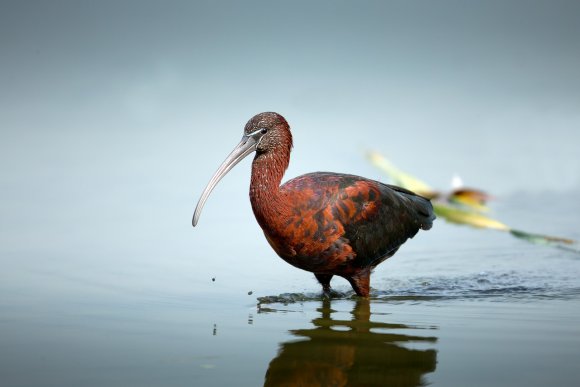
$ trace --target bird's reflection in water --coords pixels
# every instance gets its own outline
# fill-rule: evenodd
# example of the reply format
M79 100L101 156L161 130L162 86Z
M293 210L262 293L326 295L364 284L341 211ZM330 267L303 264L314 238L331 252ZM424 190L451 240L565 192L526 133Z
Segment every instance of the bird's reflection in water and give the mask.
M420 347L432 347L438 338L430 336L419 336L402 333L401 329L415 329L405 325L371 321L370 303L368 299L358 299L352 311L352 319L348 320L333 319L330 300L324 300L320 309L321 316L312 321L314 327L310 329L291 330L290 333L301 340L282 343L278 354L270 363L265 378L265 386L419 386L427 384L424 375L436 369L436 349L419 349L409 348L410 344L424 343Z

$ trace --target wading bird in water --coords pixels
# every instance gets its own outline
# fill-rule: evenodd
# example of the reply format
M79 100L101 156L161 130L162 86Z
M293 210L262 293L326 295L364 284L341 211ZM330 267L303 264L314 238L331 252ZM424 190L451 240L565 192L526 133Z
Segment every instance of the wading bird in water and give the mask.
M330 280L335 275L345 277L358 296L368 297L371 271L379 264L393 255L406 240L413 237L420 229L429 230L435 217L430 201L408 190L353 175L323 172L305 174L280 185L289 162L292 145L292 137L288 123L280 114L266 111L251 118L246 125L240 142L218 169L202 193L194 213L192 224L196 225L208 196L223 176L245 157L251 153L256 152L252 165L250 189L250 200L254 214L270 245L282 259L294 266L313 273L325 291L330 290Z

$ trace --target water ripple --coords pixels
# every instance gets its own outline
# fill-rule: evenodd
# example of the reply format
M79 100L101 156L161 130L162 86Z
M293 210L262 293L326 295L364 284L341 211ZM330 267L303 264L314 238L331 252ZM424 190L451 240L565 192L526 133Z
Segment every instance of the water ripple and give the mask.
M525 301L578 298L580 294L580 287L575 279L571 277L554 278L547 275L525 275L514 271L509 272L497 273L482 272L477 274L454 277L443 276L431 277L416 277L412 278L388 280L385 285L381 284L371 289L371 299L395 302L427 302L451 300L470 300L483 299L496 302L520 300ZM353 291L340 291L334 290L330 294L316 293L286 293L258 298L258 305L271 304L275 303L286 304L298 303L319 300L325 297L329 297L333 299L350 299L357 298ZM388 290L381 289L384 285L388 286Z

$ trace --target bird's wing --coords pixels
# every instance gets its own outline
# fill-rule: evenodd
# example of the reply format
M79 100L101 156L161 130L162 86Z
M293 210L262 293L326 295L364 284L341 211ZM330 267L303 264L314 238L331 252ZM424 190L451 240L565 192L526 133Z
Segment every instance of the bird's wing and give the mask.
M295 204L293 208L293 218L289 223L293 223L293 235L309 245L305 253L309 254L326 249L342 249L340 255L345 259L352 259L356 256L357 264L364 266L390 255L404 242L415 235L419 229L430 229L434 217L431 203L426 199L400 187L386 185L375 181L352 175L317 172L296 178L281 186Z

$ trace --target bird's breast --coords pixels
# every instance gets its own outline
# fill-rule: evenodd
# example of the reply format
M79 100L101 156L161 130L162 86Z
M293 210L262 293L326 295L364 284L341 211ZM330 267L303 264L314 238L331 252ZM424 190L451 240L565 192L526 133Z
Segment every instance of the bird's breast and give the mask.
M282 232L271 230L263 229L269 243L279 256L291 264L305 270L316 272L332 271L357 257L348 240L344 237L345 231L343 225L336 217L331 206L320 209L306 208L296 209L292 215L287 218L282 226L276 228Z
M302 240L298 239L285 240L278 238L274 238L265 233L267 241L278 255L287 262L301 269L317 273L332 272L336 274L343 271L346 273L348 268L348 263L353 261L356 255L349 243L347 239L341 237L337 238L330 242L313 242L306 237Z

